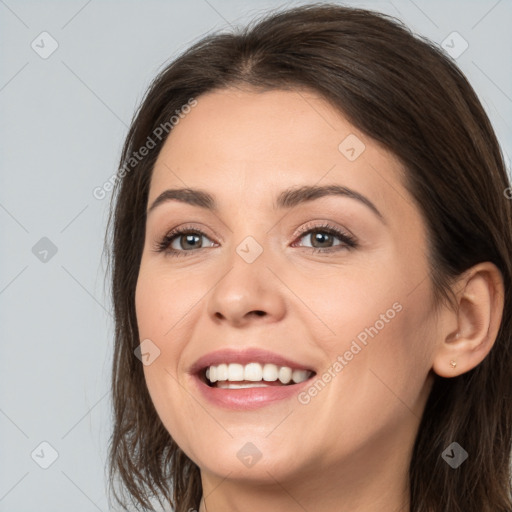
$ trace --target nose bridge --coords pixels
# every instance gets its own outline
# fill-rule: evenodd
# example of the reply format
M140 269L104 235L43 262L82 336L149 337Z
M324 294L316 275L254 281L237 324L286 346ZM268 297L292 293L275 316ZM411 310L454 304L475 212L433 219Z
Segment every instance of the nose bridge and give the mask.
M268 229L262 221L242 223L233 228L232 236L233 244L229 244L232 248L226 260L226 271L214 287L210 296L208 308L210 315L217 318L222 318L229 322L239 324L250 317L256 316L270 316L274 318L281 317L284 313L284 299L282 295L282 290L274 275L266 266L271 266L269 259L270 253L267 233Z
M232 247L233 252L229 258L231 265L236 267L243 275L258 282L262 279L267 279L273 274L265 267L275 265L276 261L272 262L273 257L271 248L277 246L276 241L271 237L276 236L277 230L272 230L272 225L270 220L264 217L262 213L265 210L254 207L247 215L248 210L244 208L244 213L237 222L233 222L233 226L231 235L232 239L232 243L228 244Z
M262 266L264 262L268 260L268 253L271 243L271 237L273 233L270 229L271 225L264 215L266 205L256 204L246 196L239 204L239 212L236 217L232 219L231 226L232 226L230 235L231 239L229 246L233 248L234 253L231 256L232 265L240 259L247 265L252 265L256 262L258 267Z

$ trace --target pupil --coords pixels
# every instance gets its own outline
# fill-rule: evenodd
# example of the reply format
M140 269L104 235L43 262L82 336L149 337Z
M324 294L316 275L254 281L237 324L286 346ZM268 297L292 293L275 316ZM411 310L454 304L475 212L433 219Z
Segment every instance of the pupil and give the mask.
M329 241L332 235L328 234L322 234L321 232L317 232L315 236L314 237L315 242L319 242L320 244L325 243Z
M184 235L184 237L186 241L185 246L191 242L193 242L195 238L196 243L199 239L199 236L195 234L187 234L189 235ZM191 245L192 248L195 248L193 247L195 246ZM182 243L182 247L185 248L183 245Z

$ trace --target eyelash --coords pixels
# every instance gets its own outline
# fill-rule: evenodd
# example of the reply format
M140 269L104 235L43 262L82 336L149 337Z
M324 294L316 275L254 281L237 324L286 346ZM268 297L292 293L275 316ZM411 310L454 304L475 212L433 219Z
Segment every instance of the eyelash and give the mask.
M341 231L337 228L327 223L321 225L310 227L308 226L300 230L297 239L303 238L306 235L315 232L319 232L326 233L340 239L342 244L328 248L310 248L312 253L330 253L345 249L350 250L356 248L358 245L354 237ZM188 253L193 253L209 247L202 247L198 249L185 251L183 250L170 249L169 247L175 238L180 235L191 234L208 237L205 233L196 229L185 226L173 230L164 236L161 240L156 242L154 249L155 252L165 252L171 256L184 256Z

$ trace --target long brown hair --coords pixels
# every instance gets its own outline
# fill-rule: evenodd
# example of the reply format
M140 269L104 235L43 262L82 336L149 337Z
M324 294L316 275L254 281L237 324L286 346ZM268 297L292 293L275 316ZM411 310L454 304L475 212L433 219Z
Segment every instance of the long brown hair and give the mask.
M505 305L501 326L494 346L482 363L467 373L448 379L437 375L419 427L409 471L411 512L510 512L512 508L510 471L512 424L511 394L512 390L512 227L511 202L505 195L510 186L498 140L478 98L462 72L436 45L411 33L399 20L372 11L319 3L274 12L242 29L210 35L196 43L170 64L155 78L132 122L124 146L113 195L106 242L112 267L112 294L115 318L115 343L112 382L113 400L113 432L109 449L109 484L117 502L148 511L153 499L180 512L198 508L202 491L199 468L182 452L161 423L146 388L141 362L133 355L139 341L134 299L145 234L145 214L152 169L168 132L156 137L154 133L188 102L206 92L232 86L245 86L260 89L311 90L327 100L359 130L382 144L399 158L406 170L405 183L424 218L427 230L430 272L438 303L450 304L450 286L455 278L478 262L491 261L501 270L505 286ZM442 451L456 440L469 454L468 460L455 470L441 458ZM147 143L149 136L155 143L146 156L134 163L133 154Z

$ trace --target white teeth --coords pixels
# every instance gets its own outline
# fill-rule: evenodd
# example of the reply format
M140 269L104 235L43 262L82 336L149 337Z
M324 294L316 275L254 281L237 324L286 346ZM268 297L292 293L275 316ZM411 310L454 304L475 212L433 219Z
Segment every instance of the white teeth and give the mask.
M233 381L243 381L244 379L244 369L243 365L235 363L231 363L228 367L228 379L226 380Z
M280 381L284 384L285 384L289 383L292 379L292 372L291 368L287 367L281 367L279 371L279 373L278 377Z
M257 363L250 363L245 366L244 371L244 380L256 382L261 381L263 376L263 372L261 364Z
M278 378L278 374L279 370L277 366L273 364L265 364L263 368L262 377L265 381L272 382L277 380Z
M306 370L293 370L292 375L292 379L295 383L299 383L305 381L309 376L309 372Z
M217 387L233 389L237 389L249 387L263 387L268 386L262 382L274 382L278 380L283 384L287 384L291 382L300 383L308 379L313 373L307 370L299 370L284 366L279 366L269 363L262 365L259 363L253 362L245 365L235 363L223 364L209 366L206 370L206 379L211 383L219 382ZM241 384L242 381L248 381L259 384L246 383ZM228 384L231 382L236 382L239 384Z
M227 364L221 364L217 366L217 371L216 375L218 381L223 381L228 380L228 368Z

